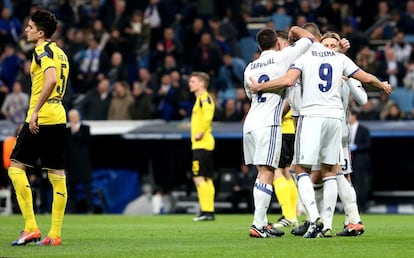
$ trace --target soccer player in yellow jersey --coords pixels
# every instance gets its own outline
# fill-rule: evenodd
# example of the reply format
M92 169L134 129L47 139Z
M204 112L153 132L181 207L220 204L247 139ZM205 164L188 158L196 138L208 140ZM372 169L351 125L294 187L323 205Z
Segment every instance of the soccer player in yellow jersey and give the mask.
M276 228L293 226L291 227L298 226L296 208L297 207L298 195L296 185L289 171L293 159L295 136L295 126L293 120L289 102L285 99L282 121L282 145L278 168L276 170L274 174L274 180L273 184L275 191L275 193L282 211L282 217L277 222L272 225Z
M193 180L196 187L201 213L192 220L195 221L212 221L215 219L214 214L214 203L215 189L212 178L213 176L213 153L215 145L215 140L212 133L212 125L215 108L214 102L207 90L210 80L209 75L203 72L193 72L190 77L189 82L189 88L191 92L195 94L196 98L192 111L191 120L191 137L193 157L192 158L192 164Z
M17 200L25 222L24 229L18 239L12 242L12 246L18 246L37 241L36 245L49 245L56 246L61 245L61 228L67 200L66 178L64 171L64 156L66 145L65 133L66 127L66 113L62 101L66 88L69 69L68 59L65 53L53 42L49 40L57 28L57 21L54 15L46 10L37 10L32 15L25 29L28 41L35 44L31 68L31 77L32 83L30 103L26 119L22 129L18 136L16 144L11 155L12 162L8 172L16 193ZM36 221L33 208L32 192L26 174L26 169L33 167L39 158L42 168L48 171L48 177L53 189L53 199L50 231L44 239L40 241L41 234Z

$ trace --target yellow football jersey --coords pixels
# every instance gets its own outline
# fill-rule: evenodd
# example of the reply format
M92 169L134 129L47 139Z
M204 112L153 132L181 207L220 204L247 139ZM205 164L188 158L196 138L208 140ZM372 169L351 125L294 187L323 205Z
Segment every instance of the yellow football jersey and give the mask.
M214 150L215 145L215 141L212 132L212 124L215 110L215 106L214 102L212 98L207 91L200 95L196 97L196 100L192 110L191 123L191 133L192 149L197 149ZM198 141L195 140L195 136L200 132L204 132L204 135L202 139Z
M53 67L56 71L57 82L48 99L39 111L38 122L39 125L43 125L62 124L66 123L66 113L62 103L62 100L66 90L69 72L69 63L66 54L53 42L45 42L35 48L32 60L31 69L31 78L32 82L30 102L29 109L27 115L26 122L29 122L32 113L37 103L43 87L45 79L44 72L49 68Z
M290 109L283 117L282 120L282 134L295 134L295 127L293 122L292 113Z

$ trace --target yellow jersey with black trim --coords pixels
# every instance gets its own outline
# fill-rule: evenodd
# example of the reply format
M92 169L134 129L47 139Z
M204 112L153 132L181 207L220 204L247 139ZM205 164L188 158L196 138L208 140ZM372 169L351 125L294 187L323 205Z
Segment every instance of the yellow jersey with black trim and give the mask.
M212 133L212 126L215 109L215 105L213 100L209 93L206 91L200 95L196 97L196 100L192 110L191 123L191 134L192 150L197 149L214 150L215 144L215 140ZM202 133L200 132L204 132L203 136L200 140L196 141L195 138L197 134Z
M295 128L292 116L292 111L290 110L283 116L282 121L282 134L295 134Z
M35 48L34 51L31 66L31 79L32 83L29 109L27 115L26 122L30 122L31 115L39 99L45 80L45 76L44 72L49 68L53 67L56 71L57 82L48 99L40 109L38 114L38 124L41 125L66 124L66 113L62 101L67 86L69 71L69 64L68 59L64 51L57 46L54 42L47 41Z

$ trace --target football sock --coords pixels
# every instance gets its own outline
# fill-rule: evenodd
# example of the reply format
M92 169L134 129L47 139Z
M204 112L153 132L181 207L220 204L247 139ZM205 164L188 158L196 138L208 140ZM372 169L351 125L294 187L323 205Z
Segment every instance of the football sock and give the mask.
M298 193L296 185L294 180L292 179L287 180L287 181L289 185L290 191L290 200L292 212L293 215L294 213L294 219L297 219L297 209L298 197Z
M323 183L319 184L313 184L313 188L315 193L315 200L317 204L318 210L321 211L323 210Z
M273 185L275 190L276 196L280 206L281 206L282 214L286 219L292 220L296 218L296 208L294 211L291 205L291 199L290 186L288 182L284 176L280 176L282 177L279 177L273 181Z
M49 180L52 185L53 191L52 215L51 222L51 228L48 235L51 238L61 237L61 230L67 199L66 177L49 172L48 175Z
M323 178L323 209L321 213L321 216L323 221L324 227L323 229L331 229L332 231L333 216L335 211L338 195L338 191L336 179L336 176L331 176Z
M315 222L319 217L319 212L316 204L315 197L315 193L313 187L313 185L310 178L310 175L306 173L302 173L297 176L298 183L298 192L301 200L308 214L310 223L311 222Z
M214 197L215 189L213 183L211 179L206 179L206 180L200 183L196 186L200 205L200 208L202 212L214 212Z
M215 188L212 179L208 178L206 181L206 195L208 196L207 199L208 200L206 204L206 212L214 212L214 206Z
M346 225L350 223L355 224L356 224L361 221L361 220L358 209L355 190L342 173L341 175L337 175L337 179L338 189L339 196L343 204L345 213L345 219L344 224Z
M254 225L259 228L266 226L268 222L267 217L267 213L271 200L271 198L273 194L273 188L271 184L260 183L258 178L257 178L253 187L253 194L255 210L254 213L253 225Z
M36 230L38 227L35 218L33 206L33 200L32 191L25 171L19 168L13 167L8 168L8 174L12 182L15 191L18 204L25 222L24 230L30 232Z

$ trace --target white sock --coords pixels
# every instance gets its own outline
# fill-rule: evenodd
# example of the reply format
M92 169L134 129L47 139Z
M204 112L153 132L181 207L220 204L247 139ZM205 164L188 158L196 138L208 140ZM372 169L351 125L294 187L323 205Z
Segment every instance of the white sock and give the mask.
M315 200L317 204L318 210L321 211L323 210L323 183L319 184L313 184L313 188L315 193Z
M308 213L309 217L309 221L314 222L320 217L319 212L316 204L315 197L315 193L313 187L313 185L310 178L310 175L306 173L302 173L298 175L298 192L304 206Z
M356 194L355 190L351 184L349 183L343 174L339 175L337 175L337 179L338 189L339 196L344 206L345 215L345 219L344 224L346 225L350 223L355 224L356 224L361 221L361 220L357 204Z
M338 196L338 188L336 180L336 176L329 176L331 177L327 177L323 178L323 212L322 210L321 215L323 222L324 226L323 230L327 229L331 229L332 231L333 216L335 211L336 204Z
M268 222L267 217L267 213L271 200L271 198L273 194L273 186L270 184L260 183L258 178L257 178L253 187L253 196L255 208L254 214L253 223L257 228L261 228L267 225Z

